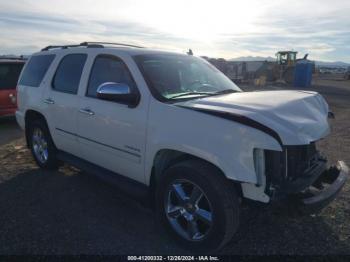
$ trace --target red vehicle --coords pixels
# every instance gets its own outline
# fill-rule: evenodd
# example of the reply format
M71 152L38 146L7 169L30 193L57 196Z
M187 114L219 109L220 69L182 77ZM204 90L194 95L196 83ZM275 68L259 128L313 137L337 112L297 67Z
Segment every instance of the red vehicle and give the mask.
M17 107L16 98L16 87L19 76L23 67L25 63L25 60L21 58L6 58L2 57L4 58L0 58L0 117L3 116L14 115Z

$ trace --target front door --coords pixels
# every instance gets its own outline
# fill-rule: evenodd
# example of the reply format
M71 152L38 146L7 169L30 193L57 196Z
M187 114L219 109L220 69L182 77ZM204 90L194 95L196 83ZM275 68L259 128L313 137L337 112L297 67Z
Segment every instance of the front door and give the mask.
M147 99L141 97L140 103L136 107L131 108L127 105L111 101L102 100L97 98L97 88L102 84L108 82L123 83L128 85L132 91L138 92L137 86L125 62L121 59L115 56L109 55L99 55L94 59L87 87L86 94L80 98L78 118L78 136L82 157L87 160L102 167L140 182L144 182L144 172L143 167L146 136L147 104Z

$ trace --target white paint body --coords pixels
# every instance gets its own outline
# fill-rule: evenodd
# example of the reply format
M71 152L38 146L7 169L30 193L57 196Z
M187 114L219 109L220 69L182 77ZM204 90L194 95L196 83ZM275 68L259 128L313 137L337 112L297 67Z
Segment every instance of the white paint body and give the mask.
M216 166L230 179L241 182L244 196L259 201L268 202L269 198L264 193L265 181L257 188L257 177L254 166L253 152L254 148L281 151L281 146L276 139L257 129L235 122L181 107L180 106L215 110L243 115L269 127L276 131L285 145L302 145L321 139L329 133L329 126L327 121L328 105L320 95L314 92L292 91L279 91L240 93L198 99L174 104L162 103L153 97L142 75L132 57L132 55L161 52L142 49L124 48L72 48L63 50L44 51L33 55L57 54L41 84L38 88L18 85L19 106L16 115L20 127L25 128L25 115L28 110L38 111L45 116L54 142L59 149L147 185L149 185L152 169L157 152L166 149L174 150L189 154L205 160ZM125 105L85 96L90 73L95 57L100 54L108 54L116 56L123 60L132 74L141 95L141 101L135 109ZM77 96L52 90L51 83L58 64L63 56L72 53L86 53L88 57L82 75ZM95 114L90 116L79 112L83 108L90 108ZM47 104L42 101L48 98L54 100L55 104ZM70 133L61 133L58 129L66 130ZM128 151L135 154L124 153Z

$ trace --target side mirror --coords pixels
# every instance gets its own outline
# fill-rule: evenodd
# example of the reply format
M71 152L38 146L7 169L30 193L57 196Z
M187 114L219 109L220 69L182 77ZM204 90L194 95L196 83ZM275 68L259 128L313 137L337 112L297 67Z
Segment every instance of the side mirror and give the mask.
M121 103L126 104L132 107L137 105L139 101L139 94L135 93L132 92L130 88L127 84L111 82L107 82L100 85L97 90L97 98L105 100L113 101Z

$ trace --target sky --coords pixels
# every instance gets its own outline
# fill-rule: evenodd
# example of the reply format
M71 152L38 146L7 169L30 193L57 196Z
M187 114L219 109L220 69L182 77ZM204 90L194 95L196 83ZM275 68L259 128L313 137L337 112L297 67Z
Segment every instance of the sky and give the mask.
M20 0L10 1L0 0L0 54L31 54L48 45L79 43L85 41L97 41L120 42L141 45L147 47L184 52L191 48L195 55L203 55L228 59L243 56L274 56L278 50L297 50L300 57L309 52L309 58L313 60L350 62L350 0L242 0L238 1L234 0L185 0L83 0Z

